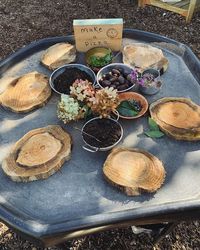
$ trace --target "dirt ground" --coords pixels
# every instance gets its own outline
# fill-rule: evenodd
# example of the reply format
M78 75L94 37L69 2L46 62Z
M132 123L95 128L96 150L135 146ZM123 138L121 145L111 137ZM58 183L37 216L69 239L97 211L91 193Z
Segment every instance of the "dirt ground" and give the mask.
M72 23L73 19L94 18L109 18L122 17L125 22L124 26L127 28L134 28L157 33L171 38L177 40L190 46L197 56L200 58L200 34L199 30L200 24L200 12L195 14L190 24L186 24L184 18L176 14L153 7L148 7L141 9L137 9L137 1L119 0L101 0L91 1L87 0L83 1L77 0L58 0L54 1L46 0L34 0L30 1L26 0L0 0L0 60L4 58L18 49L35 40L47 37L65 35L72 32ZM200 249L200 221L193 221L191 222L184 222L179 225L157 246L153 246L152 236L145 234L133 235L131 228L119 229L112 230L97 234L66 242L62 247L55 247L47 248L52 250L65 249L111 249L115 250L134 249ZM35 250L41 249L29 242L20 238L20 236L8 228L2 223L0 223L0 249L5 250L22 249L30 249Z

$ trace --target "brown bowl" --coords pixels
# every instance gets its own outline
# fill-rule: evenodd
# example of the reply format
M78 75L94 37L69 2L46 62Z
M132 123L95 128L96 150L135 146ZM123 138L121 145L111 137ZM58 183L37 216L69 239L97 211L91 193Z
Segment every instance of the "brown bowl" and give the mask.
M140 117L144 115L148 109L148 103L146 99L146 98L139 94L135 92L123 92L125 93L120 93L119 96L120 102L122 101L129 100L133 100L133 99L137 101L140 101L142 108L142 110L137 114L139 115L133 116L122 116L119 112L119 117L125 119L135 119Z

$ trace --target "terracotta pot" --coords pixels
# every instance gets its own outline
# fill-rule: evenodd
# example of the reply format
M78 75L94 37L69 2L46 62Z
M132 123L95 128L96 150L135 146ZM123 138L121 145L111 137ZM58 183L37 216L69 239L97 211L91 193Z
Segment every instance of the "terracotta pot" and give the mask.
M124 93L120 93L119 95L120 101L133 100L139 101L141 104L142 108L140 112L139 111L138 115L134 116L128 116L126 117L122 115L119 112L119 117L125 119L131 120L132 119L136 119L144 115L148 109L148 103L146 99L146 98L139 94L135 92L126 92Z

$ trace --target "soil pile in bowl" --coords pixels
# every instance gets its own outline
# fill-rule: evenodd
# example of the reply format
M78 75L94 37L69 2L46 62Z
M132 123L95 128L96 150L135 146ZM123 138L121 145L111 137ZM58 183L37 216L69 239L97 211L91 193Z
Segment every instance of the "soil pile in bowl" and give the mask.
M54 88L59 92L65 94L69 94L70 92L70 87L77 79L88 80L89 82L93 82L93 80L90 75L86 73L86 72L76 68L66 68L64 72L55 78L53 82Z
M83 131L90 135L94 136L97 139L92 138L92 137L85 134L83 134L83 139L91 146L99 148L103 148L111 146L117 142L120 139L121 135L121 129L119 125L115 122L112 120L104 118L100 119L93 120L87 124L85 126Z

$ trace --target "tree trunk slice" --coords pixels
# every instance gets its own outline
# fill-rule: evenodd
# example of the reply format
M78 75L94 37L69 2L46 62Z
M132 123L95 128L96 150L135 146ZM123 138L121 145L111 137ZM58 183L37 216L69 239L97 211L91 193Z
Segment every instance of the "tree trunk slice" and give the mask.
M21 148L18 155L16 162L26 167L32 167L46 163L55 157L61 149L62 145L60 141L50 134L46 132L44 133L37 134L33 136L28 140L27 140Z
M150 192L154 192L161 187L164 181L165 177L165 171L162 162L157 158L151 154L145 151L139 149L129 148L114 148L108 156L104 164L103 168L103 172L106 179L113 185L117 187L128 195L131 196L139 195L143 191Z
M160 129L168 135L178 140L184 140L193 141L200 140L200 106L197 105L189 99L185 98L167 97L158 100L150 105L150 113L153 120L159 125Z
M35 129L30 131L26 134L18 141L16 143L14 147L2 164L2 167L5 173L14 181L21 182L25 182L48 178L50 176L60 169L63 163L70 158L71 152L71 138L69 134L63 130L60 126L56 125L51 125L46 127L42 128Z
M68 43L58 43L50 47L46 50L41 58L41 63L45 66L51 70L54 70L66 64L68 64L75 61L76 57L76 51L75 46Z
M145 44L140 43L136 43L134 44L126 45L123 49L123 62L128 65L132 67L138 67L144 70L148 68L154 68L158 70L164 69L163 70L165 72L168 66L168 62L167 58L164 57L162 50L152 46Z
M51 95L51 89L48 82L48 78L46 75L39 73L35 71L24 75L11 81L8 85L6 89L0 95L0 104L4 107L9 109L17 113L25 113L35 109L44 105L48 100Z

